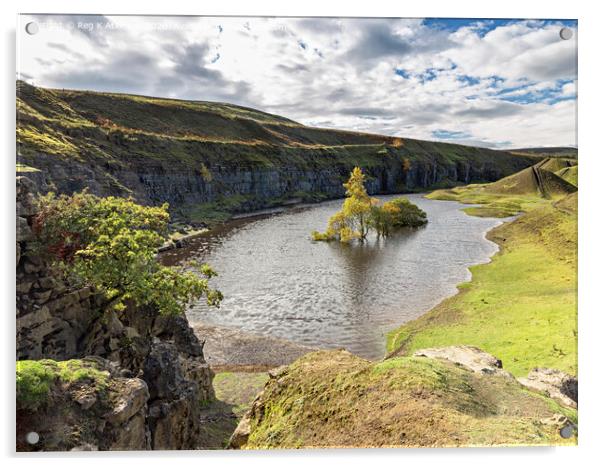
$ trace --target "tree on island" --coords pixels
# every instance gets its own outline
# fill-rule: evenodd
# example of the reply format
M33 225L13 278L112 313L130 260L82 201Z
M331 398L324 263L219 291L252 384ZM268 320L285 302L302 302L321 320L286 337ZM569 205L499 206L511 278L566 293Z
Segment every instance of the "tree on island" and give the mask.
M425 224L427 221L425 212L404 198L399 198L380 204L378 200L369 196L365 188L365 176L359 167L355 167L351 173L349 180L342 185L346 188L346 198L340 211L336 213L329 219L326 232L312 231L312 239L318 241L328 241L337 240L343 243L348 243L353 240L365 241L370 230L374 229L378 237L387 237L393 229L406 226L415 227Z
M168 237L168 204L157 207L140 206L129 199L112 197L100 198L84 191L71 196L50 194L39 198L39 212L33 224L39 254L51 261L74 286L92 286L107 298L105 309L124 310L126 301L132 301L138 305L154 305L162 315L176 315L184 312L187 305L205 295L209 305L219 305L222 296L220 292L209 287L208 280L217 274L207 265L198 266L198 274L178 268L163 266L156 259L157 250Z

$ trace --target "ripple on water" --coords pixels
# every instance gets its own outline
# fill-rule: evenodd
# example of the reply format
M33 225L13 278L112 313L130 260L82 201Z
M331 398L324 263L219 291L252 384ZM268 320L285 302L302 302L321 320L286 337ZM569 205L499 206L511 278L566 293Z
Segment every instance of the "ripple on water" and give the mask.
M371 239L365 244L342 245L334 243L312 242L309 238L310 231L323 229L331 215L340 208L341 201L334 201L257 220L243 222L231 229L225 229L210 237L200 238L189 248L168 253L165 260L171 264L193 258L208 262L219 274L213 284L223 292L225 298L220 309L209 308L201 301L188 311L189 320L239 328L243 330L285 338L306 345L324 347L344 347L365 358L381 358L385 352L385 332L419 316L456 291L456 285L470 279L469 266L487 261L497 251L497 246L485 238L485 232L502 222L498 219L471 217L460 211L464 206L456 202L429 200L417 195L407 195L427 213L430 222L423 228L402 231L384 240Z

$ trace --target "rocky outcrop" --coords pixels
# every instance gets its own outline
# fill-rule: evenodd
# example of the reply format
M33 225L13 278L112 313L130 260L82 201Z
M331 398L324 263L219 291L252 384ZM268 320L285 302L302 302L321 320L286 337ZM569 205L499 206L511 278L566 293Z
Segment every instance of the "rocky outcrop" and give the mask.
M40 168L45 177L43 182L47 189L69 194L87 188L94 194L124 196L133 194L138 202L146 204L160 204L166 202L179 208L186 205L213 202L224 197L240 197L239 212L250 212L273 206L277 200L284 200L303 192L309 195L319 195L328 200L345 196L342 184L349 176L349 172L357 162L352 157L345 163L339 163L332 166L298 167L293 164L275 167L242 168L237 166L211 166L212 179L208 180L194 170L154 166L151 161L137 167L102 166L70 160L64 162L41 152L33 158L24 156L23 161ZM509 157L508 166L499 165L494 161L480 161L477 155L470 162L442 163L435 154L428 160L416 160L408 170L404 170L403 157L395 157L364 168L367 178L366 187L369 194L390 194L415 191L448 184L494 181L530 165L533 160L500 154L500 158Z
M490 354L474 346L461 345L447 347L422 349L415 352L413 356L441 359L460 365L477 373L503 376L513 378L510 373L502 369L502 361ZM535 368L525 377L516 379L520 384L528 388L542 393L572 408L577 408L578 388L578 379L557 369L545 368Z
M34 195L36 188L28 178L17 176L16 183L17 198L16 275L17 342L17 359L68 359L80 354L80 341L94 321L98 318L101 301L89 288L79 289L70 288L56 273L43 262L33 245L32 221L36 211Z
M498 359L494 356L474 346L463 345L438 348L432 348L422 349L415 352L413 356L441 359L447 360L455 364L461 365L477 373L488 374L496 374L510 376L508 372L502 370L502 361Z
M240 449L246 445L249 439L252 430L251 425L251 418L250 414L246 414L241 420L230 438L228 444L228 448L233 449ZM254 403L259 402L259 398L254 401Z
M39 434L42 442L30 446L20 437L17 445L25 449L195 449L201 444L200 408L215 399L212 385L213 373L203 356L203 345L195 335L184 316L163 317L154 308L134 306L131 302L120 314L105 309L105 300L91 288L78 289L67 284L36 252L32 228L36 211L33 184L21 176L17 181L17 294L16 298L17 340L17 360L50 359L60 361L93 357L95 362L111 376L107 384L109 396L99 398L85 381L78 384L64 384L53 387L53 403L31 409L23 405L18 413L19 428L27 434L29 428ZM69 439L83 424L91 426L80 443ZM48 422L33 425L35 418L43 418ZM54 436L59 431L66 435L59 439Z
M576 408L578 401L578 382L577 378L556 369L544 368L535 368L529 373L527 377L519 378L518 381L525 386L531 389L539 391L553 398L570 407Z
M62 380L58 377L49 389L48 399L39 409L31 410L26 406L17 406L17 451L70 451L115 450L145 450L150 448L151 433L147 424L149 393L146 383L138 378L126 378L119 376L119 367L115 364L100 358L89 357L82 360L82 366L100 371L104 378L87 377L74 380ZM37 442L26 441L29 432L34 432L38 435Z

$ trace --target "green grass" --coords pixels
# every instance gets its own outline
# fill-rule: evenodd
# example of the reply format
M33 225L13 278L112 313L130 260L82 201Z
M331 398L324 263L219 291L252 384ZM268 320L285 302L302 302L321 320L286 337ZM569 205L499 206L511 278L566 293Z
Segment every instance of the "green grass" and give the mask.
M513 155L508 152L434 142L405 139L355 132L308 127L276 115L224 103L188 101L121 94L37 88L20 81L17 85L18 143L19 162L44 171L50 183L58 167L76 162L94 170L98 183L114 183L105 179L108 173L124 170L134 172L193 173L212 185L214 191L227 196L227 188L219 184L218 173L248 170L279 170L283 177L294 176L295 170L311 171L332 170L331 176L348 172L355 166L401 171L407 161L411 166L445 166L452 172L459 165L476 169L494 165L500 174L510 174L531 164L535 157ZM453 180L443 179L441 185L449 185ZM406 186L397 186L400 191L407 190Z
M531 198L518 203L529 212L517 219L494 230L489 236L501 246L501 252L494 256L491 263L472 267L472 281L460 285L458 294L446 300L422 317L403 326L388 335L388 351L409 354L420 348L467 344L477 346L501 359L506 369L517 376L523 376L535 367L557 368L572 374L577 374L577 303L576 258L577 244L577 195L573 194L561 200L545 200L534 202Z
M78 157L78 149L71 141L55 131L47 127L38 128L33 126L20 125L17 129L17 139L21 142L26 141L28 146L32 149L55 155Z
M563 440L556 429L541 422L558 412L575 419L575 410L563 408L550 399L526 390L513 379L500 376L482 376L447 362L428 358L398 357L376 363L369 362L342 350L309 353L290 365L281 377L268 382L251 416L251 434L246 448L363 447L422 446L574 444L575 438Z
M216 372L213 382L213 385L217 399L231 406L232 411L237 417L241 417L249 409L254 398L261 390L269 378L267 372L252 373L254 372Z
M470 215L486 217L498 217L500 218L514 216L521 212L526 212L531 210L546 203L546 200L537 195L515 195L499 194L486 191L487 184L475 185L461 186L446 190L437 190L425 196L430 199L441 200L450 200L468 204L480 204L477 206L462 209Z
M46 404L50 394L52 385L57 382L70 383L75 383L83 381L93 381L99 391L105 388L109 374L104 371L99 370L93 362L79 360L57 361L44 359L42 360L25 360L16 362L16 381L17 403L19 408L33 411Z
M559 176L575 186L578 186L578 166L574 165L576 166L567 167L560 170L555 173Z

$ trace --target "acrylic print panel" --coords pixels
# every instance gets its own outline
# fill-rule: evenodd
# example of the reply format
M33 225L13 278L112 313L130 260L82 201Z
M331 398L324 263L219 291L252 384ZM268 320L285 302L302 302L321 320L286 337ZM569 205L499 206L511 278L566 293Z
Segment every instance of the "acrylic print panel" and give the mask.
M405 19L20 15L18 27L16 200L17 220L16 449L22 451L571 445L577 444L576 281L578 159L576 142L577 22L572 20Z

